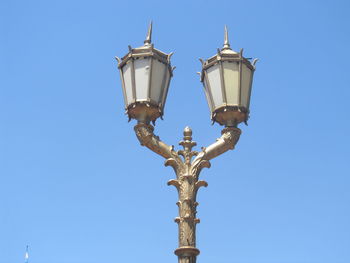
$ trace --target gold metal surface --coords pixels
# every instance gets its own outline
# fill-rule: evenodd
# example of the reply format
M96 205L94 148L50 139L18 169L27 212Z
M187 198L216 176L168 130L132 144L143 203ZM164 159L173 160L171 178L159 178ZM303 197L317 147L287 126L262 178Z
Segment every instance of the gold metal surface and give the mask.
M242 122L246 122L249 116L249 112L244 107L230 106L225 106L217 109L213 112L212 120L213 119L221 125L224 125L232 127L236 127L238 124Z
M175 250L179 263L195 263L197 255L201 252L196 247L196 226L200 221L196 216L197 211L196 208L198 204L196 200L198 189L203 186L207 187L207 182L199 179L199 175L202 169L210 167L210 160L229 150L233 149L239 139L241 132L239 128L228 127L222 130L222 136L216 140L216 142L205 148L203 147L201 152L192 151L192 147L196 146L196 142L192 141L192 130L188 127L184 128L183 139L179 144L183 147L183 150L175 151L173 146L170 146L163 142L153 133L154 127L147 123L139 122L134 128L137 137L142 145L147 147L154 152L165 158L165 165L173 168L176 174L176 179L170 180L167 184L175 186L178 192L179 201L177 203L179 210L179 216L174 219L178 225L179 237L179 247Z
M152 103L145 101L147 102L137 102L129 105L129 106L126 111L129 117L129 121L131 119L136 119L142 121L150 121L154 123L157 118L162 116L162 112L158 106Z

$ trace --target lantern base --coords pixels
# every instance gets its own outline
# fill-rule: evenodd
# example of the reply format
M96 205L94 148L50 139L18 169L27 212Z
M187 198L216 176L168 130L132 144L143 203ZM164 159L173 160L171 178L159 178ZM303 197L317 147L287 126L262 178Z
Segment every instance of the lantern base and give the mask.
M212 115L212 118L213 122L216 122L227 127L236 127L239 123L244 122L247 124L247 121L249 117L249 112L245 107L231 106L226 106L215 110Z
M139 121L148 123L151 122L155 122L157 118L162 117L162 113L160 108L159 106L155 106L147 102L135 102L137 103L130 104L127 109L126 112L129 116L129 120L131 119L135 119Z

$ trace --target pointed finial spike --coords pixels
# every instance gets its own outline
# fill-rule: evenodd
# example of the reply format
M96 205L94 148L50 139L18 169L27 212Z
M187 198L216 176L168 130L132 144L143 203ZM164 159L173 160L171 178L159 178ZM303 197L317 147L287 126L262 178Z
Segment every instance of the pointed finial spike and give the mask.
M228 36L228 30L226 25L225 24L224 35L224 41L223 50L227 49L231 49L230 46Z
M225 44L229 44L228 41L228 32L226 24L224 30L225 30L224 43Z
M149 45L151 44L152 30L152 21L151 21L149 26L146 38L144 42L145 45Z

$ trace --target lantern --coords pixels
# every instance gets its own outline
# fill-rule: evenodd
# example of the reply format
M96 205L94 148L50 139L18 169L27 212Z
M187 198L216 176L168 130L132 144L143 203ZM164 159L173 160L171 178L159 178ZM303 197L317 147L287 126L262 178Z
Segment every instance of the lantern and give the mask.
M155 122L157 118L163 116L165 103L173 70L170 63L170 60L172 53L166 54L159 50L155 49L153 44L151 42L152 26L152 22L149 27L147 36L143 46L138 48L131 48L129 45L129 52L121 59L117 58L120 75L122 82L122 86L126 111L130 119L137 119L138 121Z
M249 117L249 108L253 76L255 68L256 59L251 63L247 58L243 57L243 49L238 53L231 49L228 39L228 33L225 25L225 38L223 48L214 56L205 61L201 60L202 64L201 81L203 83L208 103L211 113L211 118L213 122L217 122L221 125L233 127L244 121L246 124Z

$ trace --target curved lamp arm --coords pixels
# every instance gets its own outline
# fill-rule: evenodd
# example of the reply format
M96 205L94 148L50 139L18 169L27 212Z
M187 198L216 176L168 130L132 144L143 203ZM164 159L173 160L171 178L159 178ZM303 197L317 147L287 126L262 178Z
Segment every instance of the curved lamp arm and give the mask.
M239 139L241 134L241 130L238 128L230 127L226 127L226 128L222 130L222 136L216 140L216 142L203 149L194 160L194 163L199 160L210 160L226 152L226 151L234 149L235 146Z
M160 140L158 136L157 136L153 133L154 129L152 125L140 122L134 127L134 128L136 135L142 146L145 146L154 152L158 154L167 159L173 157L173 147L166 144Z
M160 155L166 159L173 158L179 158L177 153L173 150L173 146L170 146L160 140L158 136L153 133L154 129L152 125L141 122L139 122L134 128L136 135L142 146L145 146L154 152ZM238 141L241 133L241 129L232 127L228 127L222 130L222 136L216 140L216 142L203 149L191 163L195 163L200 160L210 160L224 153L229 150L232 150Z

